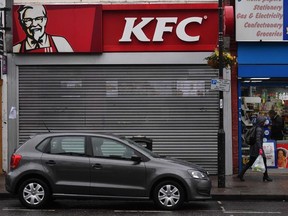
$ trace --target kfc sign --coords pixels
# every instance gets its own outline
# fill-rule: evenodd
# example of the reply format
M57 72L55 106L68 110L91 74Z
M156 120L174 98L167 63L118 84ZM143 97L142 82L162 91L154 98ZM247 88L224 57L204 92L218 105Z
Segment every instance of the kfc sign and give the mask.
M31 5L18 5L13 7L13 52L16 53L34 54L41 53L70 53L74 52L79 53L102 52L101 19L102 10L99 5L47 5L33 4Z
M218 41L218 4L158 4L140 5L134 4L132 5L103 5L103 50L106 52L163 52L212 51L217 47Z
M190 17L183 20L179 23L177 23L178 19L177 17L160 17L153 19L155 18L148 17L142 18L142 21L137 25L135 25L135 21L138 19L134 17L135 18L125 18L126 22L126 23L123 34L120 40L118 41L123 42L130 42L132 41L131 37L133 33L139 41L146 42L150 42L151 40L154 42L163 42L163 36L164 32L166 32L171 33L174 27L175 26L168 26L168 24L176 24L175 29L176 27L176 34L179 39L186 42L192 42L199 41L200 35L194 36L188 35L185 30L188 24L192 23L196 23L201 24L203 19L204 18L198 17ZM154 34L152 39L148 38L144 31L143 32L143 28L153 20L157 20L157 22Z
M218 5L214 3L212 4L147 4L100 5L15 5L13 12L13 49L14 53L72 53L91 53L114 52L167 52L200 51L213 51L217 45L218 41Z

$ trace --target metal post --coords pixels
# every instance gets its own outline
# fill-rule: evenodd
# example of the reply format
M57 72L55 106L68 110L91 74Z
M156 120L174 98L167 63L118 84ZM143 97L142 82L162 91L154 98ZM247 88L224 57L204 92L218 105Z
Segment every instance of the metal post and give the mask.
M218 187L221 188L225 188L225 134L223 120L223 106L224 102L223 97L223 91L219 91L219 120L218 141ZM224 43L223 39L224 35L223 30L223 0L218 0L219 23L218 47L219 51L219 79L223 79L223 70L224 66L223 55Z

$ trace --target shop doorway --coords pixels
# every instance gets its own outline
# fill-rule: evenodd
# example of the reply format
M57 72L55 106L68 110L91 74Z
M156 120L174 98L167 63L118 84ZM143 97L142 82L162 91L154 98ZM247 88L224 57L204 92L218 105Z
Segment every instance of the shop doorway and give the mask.
M254 79L241 80L239 84L239 156L239 172L244 165L249 161L249 146L245 144L243 137L246 130L252 127L258 115L263 115L267 117L267 122L264 133L264 143L267 143L267 147L269 144L269 159L266 153L267 160L270 160L270 165L267 166L277 169L283 169L287 170L288 166L288 90L287 79L271 79L260 78ZM269 115L269 110L274 110L278 116L282 119L283 123L282 130L282 135L280 139L273 139L271 128L272 126L272 120Z

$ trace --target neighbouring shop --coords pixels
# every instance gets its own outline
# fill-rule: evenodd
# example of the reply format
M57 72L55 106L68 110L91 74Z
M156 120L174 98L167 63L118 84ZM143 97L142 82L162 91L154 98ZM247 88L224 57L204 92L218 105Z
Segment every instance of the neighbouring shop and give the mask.
M235 1L236 13L236 40L238 43L238 71L239 83L238 81L239 97L239 166L240 170L243 165L248 159L249 149L243 141L243 133L245 133L246 129L252 126L255 119L259 114L267 117L264 140L265 144L264 148L268 161L267 165L274 168L287 168L287 156L288 142L287 138L288 120L288 102L287 98L288 86L288 62L287 58L288 50L287 38L288 15L287 17L288 2L283 0L273 1L273 6L268 4L264 1L251 2L239 1ZM270 109L279 116L279 121L283 120L283 125L276 138L272 128L272 118L269 114Z
M264 146L267 157L267 165L272 168L277 168L282 169L288 168L287 160L288 148L288 79L287 71L288 67L288 61L283 58L288 52L288 46L284 44L270 43L240 43L238 49L239 57L239 100L239 145L239 163L242 167L249 159L249 146L244 143L243 135L253 124L256 118L259 114L267 117L267 119L264 133ZM278 138L273 138L272 121L271 117L269 115L270 110L274 110L283 121L282 132L283 135ZM262 57L261 61L264 62L255 64L255 58L251 58L258 55Z
M217 4L184 4L136 5L45 5L48 14L36 17L25 18L21 26L18 20L18 11L21 6L14 5L14 55L10 56L10 70L7 77L10 84L8 91L9 127L9 151L20 145L33 134L51 132L78 131L106 133L113 133L130 137L140 135L153 139L153 151L196 163L204 167L212 173L217 173L217 139L219 111L218 106L218 91L211 90L211 79L218 78L218 71L207 66L204 59L217 47L217 21L218 11ZM25 33L22 29L34 22L42 23L47 21L46 31L57 35L47 37L54 46L47 49L34 50L32 40L30 48L25 47ZM57 46L61 40L65 46ZM60 53L51 53L56 50Z

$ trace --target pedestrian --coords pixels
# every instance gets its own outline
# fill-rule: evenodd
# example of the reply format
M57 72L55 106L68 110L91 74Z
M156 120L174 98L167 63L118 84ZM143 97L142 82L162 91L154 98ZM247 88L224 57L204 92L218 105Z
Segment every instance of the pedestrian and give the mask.
M281 116L277 114L277 112L273 110L270 110L268 113L270 118L271 118L272 123L271 130L271 137L269 137L273 140L283 140L283 134L284 122Z
M266 117L259 115L256 120L256 125L255 123L256 131L256 140L254 144L252 145L250 145L250 154L249 161L242 170L238 176L238 177L241 181L245 181L243 177L244 177L245 172L251 167L259 155L262 155L263 157L264 162L265 166L265 171L263 175L263 181L267 181L271 182L273 180L268 176L267 167L267 162L265 154L263 150L263 146L264 128L266 120Z

